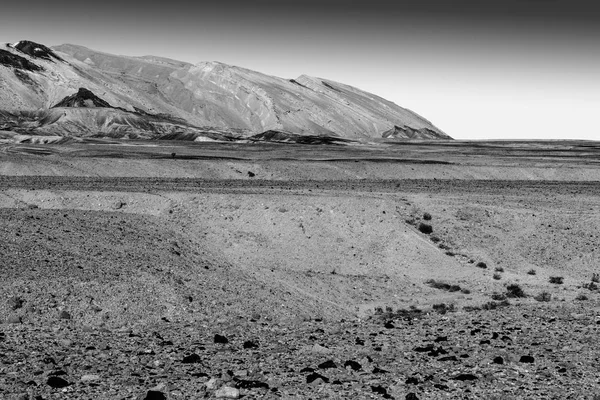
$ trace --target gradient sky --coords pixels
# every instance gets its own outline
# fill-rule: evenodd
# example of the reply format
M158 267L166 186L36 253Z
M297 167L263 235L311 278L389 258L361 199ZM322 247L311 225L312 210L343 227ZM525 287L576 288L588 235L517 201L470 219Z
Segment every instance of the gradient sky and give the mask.
M373 93L419 113L455 139L600 139L598 119L600 112L600 7L581 0L510 0L489 2L484 0L358 1L316 1L220 0L207 5L200 1L141 2L105 0L100 2L31 0L3 5L0 11L0 43L26 39L49 45L71 43L110 53L128 55L157 55L195 63L201 61L219 61L286 78L307 74L345 83Z

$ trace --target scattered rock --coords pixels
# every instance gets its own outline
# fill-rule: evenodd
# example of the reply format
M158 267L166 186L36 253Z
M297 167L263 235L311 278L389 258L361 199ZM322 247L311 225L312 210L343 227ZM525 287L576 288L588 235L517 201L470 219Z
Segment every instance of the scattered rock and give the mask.
M454 380L465 381L471 381L476 380L479 378L477 376L469 373L461 373L453 378Z
M306 377L306 382L310 384L320 379L322 382L327 383L329 382L329 378L326 377L315 372L310 374Z
M214 343L222 344L226 344L230 342L229 341L227 338L227 337L217 334L215 334L214 339Z
M82 382L87 382L100 380L100 376L99 375L89 374L87 375L83 375L80 380Z
M313 345L311 350L316 353L327 354L331 353L331 351L330 349L325 347L318 344L314 344L316 345Z
M12 310L16 310L22 308L23 304L25 303L25 301L19 297L15 296L13 297L11 297L8 301L8 305Z
M215 397L218 398L223 398L236 399L240 397L240 393L239 389L231 387L225 386L223 386L215 392Z
M332 360L328 360L318 365L318 368L323 369L337 368L337 367L336 363Z
M72 318L70 313L64 310L59 312L59 319L66 320L70 320Z
M361 370L362 369L362 365L355 361L349 360L345 362L344 365L345 368L350 367L352 370L357 371Z
M47 384L53 388L62 388L66 387L70 385L70 383L64 379L57 376L50 376L47 381Z
M143 400L167 400L167 397L163 392L154 390L151 390L147 391L146 395Z
M199 363L201 362L201 358L198 354L194 353L191 354L186 356L182 359L182 363L186 364Z
M249 340L244 342L243 347L245 349L251 349L258 348L259 346L258 342L256 341Z

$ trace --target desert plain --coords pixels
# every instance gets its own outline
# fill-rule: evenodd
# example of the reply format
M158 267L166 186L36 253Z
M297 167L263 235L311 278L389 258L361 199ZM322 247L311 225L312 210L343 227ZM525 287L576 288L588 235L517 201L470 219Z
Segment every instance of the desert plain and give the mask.
M201 398L332 399L593 399L600 398L599 304L600 240L600 143L585 141L383 141L366 144L320 145L82 139L43 144L12 140L0 140L0 321L0 399L197 399Z

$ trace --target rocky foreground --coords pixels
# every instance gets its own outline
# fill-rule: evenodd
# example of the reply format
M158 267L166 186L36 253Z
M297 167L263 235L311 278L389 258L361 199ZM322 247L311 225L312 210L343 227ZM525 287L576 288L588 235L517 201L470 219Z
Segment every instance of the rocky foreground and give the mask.
M300 321L296 324L280 324L256 315L236 320L217 319L207 316L203 322L163 321L157 324L110 329L79 325L67 313L57 314L54 323L10 323L2 325L0 336L0 397L7 399L186 399L209 398L291 398L304 399L355 398L422 399L453 398L476 399L560 398L595 399L600 397L599 364L600 353L596 344L600 325L597 303L587 300L577 304L557 303L547 305L518 303L492 310L441 312L414 310L376 315L366 320L327 322L318 320Z

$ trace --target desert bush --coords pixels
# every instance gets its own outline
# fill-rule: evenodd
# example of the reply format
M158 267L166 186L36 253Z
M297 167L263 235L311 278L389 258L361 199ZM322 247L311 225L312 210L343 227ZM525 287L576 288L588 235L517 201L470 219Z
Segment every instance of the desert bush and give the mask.
M594 282L590 282L588 283L584 283L581 287L589 290L592 291L598 290L599 286L595 283Z
M481 261L476 264L476 267L480 268L485 269L487 268L487 264L485 262Z
M526 273L529 275L536 275L536 271L535 269L531 269Z
M375 307L375 311L374 309L376 315L382 315L383 313L383 308L378 306L379 307Z
M425 234L431 234L433 231L432 225L424 223L419 223L418 228L419 231Z
M448 249L445 253L446 255L451 256L451 257L456 255L455 253L449 250Z
M444 303L439 303L441 304L435 304L432 306L433 310L440 314L445 314L448 312L453 312L455 309L454 304L450 304L448 305Z
M461 287L459 285L451 284L441 281L437 281L433 279L428 279L425 283L430 286L437 289L444 290L450 292L454 292L461 291Z
M391 307L386 307L386 312L377 316L382 320L390 320L397 319L412 320L418 318L423 317L423 311L411 305L410 309L400 309L393 311Z
M500 266L496 266L498 267L495 267L495 271L498 272L504 272L504 268Z
M493 275L493 279L495 280L499 280L501 279L501 275L498 273L494 273Z
M484 303L481 307L481 309L486 310L494 310L498 308L505 307L509 306L510 304L508 300L504 300L500 302L489 301L491 302Z
M430 240L434 243L438 243L442 240L439 237L435 236L430 236Z
M472 292L469 289L465 288L461 288L460 292L464 294L469 294Z
M426 211L423 215L423 219L427 221L431 220L432 218L431 214L427 212Z
M443 250L449 250L450 248L450 247L442 243L440 243L438 244L438 248L439 248Z
M517 284L511 284L506 286L507 291L506 296L509 298L523 298L527 296L521 287Z
M505 294L495 293L494 292L491 296L492 299L498 301L503 301L507 298Z
M588 300L588 298L585 294L581 293L574 299L578 301L583 301Z
M591 280L594 283L600 283L600 274L596 273L593 273Z
M550 278L549 276L549 282L553 284L563 284L564 277L555 276L551 276Z
M543 291L545 292L538 293L535 297L534 295L534 299L540 302L547 302L551 301L552 296L551 295L549 292Z

